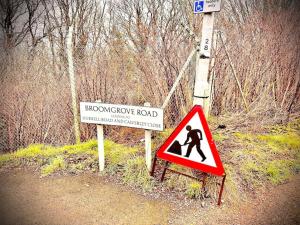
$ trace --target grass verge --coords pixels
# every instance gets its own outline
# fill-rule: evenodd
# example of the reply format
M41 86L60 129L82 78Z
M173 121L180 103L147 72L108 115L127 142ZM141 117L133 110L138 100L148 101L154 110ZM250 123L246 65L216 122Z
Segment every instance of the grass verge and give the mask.
M238 162L239 168L238 170L247 185L256 187L262 185L267 180L274 184L279 184L284 182L289 179L290 176L299 172L300 158L300 146L299 119L298 122L291 123L286 126L278 126L271 127L270 132L265 134L241 133L235 133L234 135L240 143L242 143L243 147L232 154L233 161Z
M214 137L217 145L234 143L236 147L226 152L221 148L221 155L227 175L225 189L227 190L225 196L233 202L240 198L241 189L251 189L269 182L275 185L284 182L291 176L300 170L300 142L299 121L285 126L275 126L269 128L270 132L264 134L246 133L237 132L230 134L223 132L214 132ZM94 172L98 171L98 163L97 140L91 140L80 144L61 146L52 146L40 144L33 144L9 154L0 155L0 167L6 166L12 164L26 164L39 166L40 170L41 176L48 176L54 173L67 172L74 174L89 170ZM155 180L149 176L145 163L143 147L130 147L106 140L104 144L105 151L106 167L104 176L117 176L125 184L139 188L145 191L151 191L157 184ZM176 174L168 173L166 177L164 185L170 190L176 190L183 193L190 198L202 198L203 196L201 183ZM217 198L219 178L214 177L209 177L207 183L208 194L214 198ZM173 129L169 129L164 132L159 133L153 143L156 147L170 135ZM187 168L172 164L172 169L192 175L193 171Z

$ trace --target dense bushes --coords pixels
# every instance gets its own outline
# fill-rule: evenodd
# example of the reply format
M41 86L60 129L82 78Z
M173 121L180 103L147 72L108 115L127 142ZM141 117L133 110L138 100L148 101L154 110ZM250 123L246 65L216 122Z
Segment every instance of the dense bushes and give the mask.
M192 1L140 1L128 0L120 1L120 5L108 0L105 7L94 0L88 0L75 7L79 7L81 14L73 15L76 20L73 47L78 101L95 101L100 99L104 102L124 104L143 105L146 101L157 107L161 106L189 52L195 43L178 24L183 23L187 25L197 34L201 31L201 15L193 16L191 8ZM3 33L2 47L0 63L0 88L1 92L0 125L0 150L10 151L32 143L65 144L74 142L70 89L67 67L65 45L66 31L69 25L66 20L55 20L55 10L61 9L60 13L66 13L64 6L50 2L45 9L45 21L34 20L34 26L47 30L44 37L39 39L29 35L17 46L7 46L4 41L7 33ZM250 109L248 116L259 117L258 121L285 122L291 114L299 112L299 60L300 56L299 45L299 17L297 1L265 1L249 1L231 0L225 2L222 11L216 15L215 28L222 31L224 39ZM240 113L240 117L245 118L245 112L240 93L232 76L231 68L220 39L218 39L216 49L212 52L216 59L215 66L211 69L215 72L213 90L212 115L222 115L228 113ZM194 61L189 67L165 111L165 123L168 128L174 126L191 107L194 78ZM81 124L81 140L87 140L95 137L95 126ZM110 134L110 128L106 128L106 134ZM85 17L86 14L95 16ZM40 4L41 9L46 6ZM34 44L30 45L31 38Z

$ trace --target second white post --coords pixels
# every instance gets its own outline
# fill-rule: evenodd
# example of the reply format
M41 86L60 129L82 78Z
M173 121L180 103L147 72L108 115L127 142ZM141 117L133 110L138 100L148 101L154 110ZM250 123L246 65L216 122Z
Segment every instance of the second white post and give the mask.
M104 138L103 125L97 125L97 133L98 149L99 165L99 170L100 172L104 170L105 164L104 147ZM96 102L101 102L101 100L97 100Z
M151 157L152 159L151 152L151 141L152 131L150 130L145 130L145 155L146 165L149 172L151 169L151 161L152 163ZM148 102L147 101L144 105L144 106L149 107L152 105Z

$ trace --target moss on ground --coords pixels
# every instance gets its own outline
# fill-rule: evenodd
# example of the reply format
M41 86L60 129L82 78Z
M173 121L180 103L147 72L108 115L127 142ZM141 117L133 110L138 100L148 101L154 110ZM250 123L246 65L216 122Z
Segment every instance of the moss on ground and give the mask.
M0 155L0 168L2 166L8 162L12 160L12 158L11 154L2 154L4 155Z
M226 172L226 177L225 190L227 190L224 194L229 201L229 202L233 202L236 203L241 199L244 197L240 195L239 186L238 181L239 183L239 176L236 172L236 170L234 166L227 164L224 165L224 169ZM216 194L219 192L219 185L215 185L215 186L215 190L211 192L215 193L215 196L213 197L217 198ZM217 178L219 183L221 183L221 178ZM214 182L214 184L218 183L217 182Z
M134 158L138 154L139 150L138 148L132 147L128 147L124 145L114 143L113 141L107 140L104 147L105 151L105 155L107 162L107 169L110 173L114 173L112 174L119 172L127 163L128 165L128 160L130 160Z
M47 176L59 170L62 170L66 168L66 165L63 157L62 156L58 156L58 157L52 159L50 163L50 164L47 165L41 168L41 175L43 176Z
M123 180L124 182L133 186L140 187L144 190L142 191L148 191L152 189L154 185L153 178L150 176L145 163L145 158L141 156L137 156L128 160L124 166L123 171Z
M91 155L97 156L98 155L97 150L97 140L89 140L89 141L74 145L66 145L61 147L60 150L61 151L65 154L74 155L86 154ZM107 142L104 143L107 144Z
M0 155L0 161L3 165L6 162L13 160L23 159L28 160L36 159L40 157L45 158L51 158L60 155L78 155L85 154L97 156L97 141L95 140L91 140L86 142L74 145L58 146L60 147L46 145L42 144L32 144L25 148L22 148L12 153L4 154L5 155Z
M57 172L66 171L66 172L77 173L87 170L98 171L98 161L97 140L91 140L89 141L74 145L56 146L52 146L40 144L29 145L28 147L20 149L12 153L0 155L0 167L10 162L17 162L21 161L29 164L36 163L41 169L41 176L47 176ZM123 181L128 184L140 187L144 190L150 190L153 186L153 181L149 175L145 163L144 156L140 155L145 153L136 148L122 145L106 139L104 143L106 162L106 174L111 175L118 173L120 173Z
M298 134L291 132L284 134L278 134L258 135L257 137L258 139L268 145L268 146L272 151L281 153L283 152L292 150L293 151L299 151L300 147L300 139L299 141L300 136Z
M201 196L202 192L202 183L194 181L189 183L185 192L188 197L191 198L199 198Z
M226 135L222 133L214 133L213 136L214 141L219 142L225 141L226 140L230 138Z
M268 180L274 184L278 184L287 181L291 175L296 173L299 171L300 159L300 146L299 119L298 121L291 123L286 126L281 126L277 125L273 127L270 127L270 133L265 134L241 133L235 133L234 135L243 145L243 149L235 151L232 153L233 161L239 162L239 171L248 185L258 186L264 183L265 180Z

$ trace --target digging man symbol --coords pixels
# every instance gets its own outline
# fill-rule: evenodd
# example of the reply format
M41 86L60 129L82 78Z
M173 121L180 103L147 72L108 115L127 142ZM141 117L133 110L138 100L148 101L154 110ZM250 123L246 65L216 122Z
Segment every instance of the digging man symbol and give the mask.
M189 125L187 125L186 128L187 132L188 130L187 138L184 144L184 145L188 144L187 154L184 156L188 158L190 155L193 147L196 145L196 148L198 152L201 156L202 158L202 162L206 160L206 158L204 154L200 148L200 140L202 140L202 132L198 129L193 129L192 131L192 127ZM189 139L191 139L191 142L188 143ZM200 136L200 138L199 139L198 132Z

